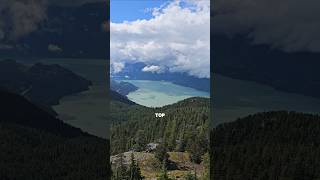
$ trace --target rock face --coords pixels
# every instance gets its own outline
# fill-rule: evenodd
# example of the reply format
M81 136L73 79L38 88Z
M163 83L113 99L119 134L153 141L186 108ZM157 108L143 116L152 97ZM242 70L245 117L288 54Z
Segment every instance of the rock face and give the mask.
M66 69L59 65L47 65L39 63L32 66L27 66L16 62L12 60L5 60L0 62L0 86L8 90L22 95L37 103L48 105L54 105L59 103L59 99L64 96L83 91L87 90L92 83L91 82L76 74L71 71Z

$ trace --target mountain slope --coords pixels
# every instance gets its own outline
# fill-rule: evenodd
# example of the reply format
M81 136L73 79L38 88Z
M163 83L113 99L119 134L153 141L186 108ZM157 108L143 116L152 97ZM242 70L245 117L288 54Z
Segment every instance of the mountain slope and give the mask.
M251 39L245 36L240 36L228 37L224 35L213 35L212 38L214 44L216 44L212 50L212 64L211 62L213 72L237 79L254 81L263 84L268 85L276 89L292 93L296 93L319 98L320 96L320 73L318 69L320 65L320 53L306 52L285 52L267 45L257 45L252 43Z
M103 139L95 137L83 132L79 129L66 124L19 95L0 90L0 137L1 141L0 146L0 175L1 179L15 180L27 180L53 179L84 179L82 180L92 179L99 180L106 179L110 174L108 170L108 151L109 147L107 141Z
M89 81L67 69L66 69L59 65L46 65L39 63L29 66L18 63L13 60L4 60L0 62L0 87L4 88L13 92L21 94L29 98L33 101L41 104L48 105L53 105L58 104L60 98L64 96L83 91L87 90L92 83Z
M125 152L133 148L143 148L147 143L154 142L165 142L168 144L169 150L174 150L181 144L181 150L190 149L195 142L195 138L201 142L198 143L204 143L202 148L205 152L206 149L207 135L209 124L209 98L202 98L196 97L184 100L177 103L159 108L150 108L138 105L128 106L116 106L117 104L111 104L111 109L113 113L110 117L114 123L111 129L111 140L112 154L116 154L120 152ZM159 118L155 117L155 113L165 113L164 118Z
M119 82L116 81L111 79L110 84L110 89L124 96L128 95L131 92L135 92L133 91L139 90L137 89L139 88L134 85L128 82L121 81Z
M281 111L279 112L270 112L254 114L244 118L239 119L234 122L220 125L212 131L211 136L211 177L214 179L270 179L303 179L308 180L320 178L320 124L320 116L293 112Z

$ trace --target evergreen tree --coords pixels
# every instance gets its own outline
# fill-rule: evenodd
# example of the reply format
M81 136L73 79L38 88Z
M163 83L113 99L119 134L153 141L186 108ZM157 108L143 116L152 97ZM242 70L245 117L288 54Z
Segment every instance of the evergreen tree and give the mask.
M113 179L116 180L122 180L127 179L129 178L128 173L127 167L126 166L124 162L124 156L122 153L118 155L120 156L119 158L115 164L117 165L117 166L113 175Z
M205 171L201 178L201 180L209 180L210 178L210 158L209 153L206 153L203 157L203 162L202 160L205 170Z
M140 168L139 167L134 158L134 155L135 154L131 153L131 163L129 168L130 176L130 180L142 180L143 178L141 174Z
M197 179L196 175L195 175L190 172L188 172L188 174L183 177L183 180L197 180Z
M158 176L158 180L173 180L168 176L167 171L166 164L164 163L163 162L162 171L159 177Z
M145 137L145 132L142 130L138 130L135 140L135 142L134 149L139 152L143 151L143 149L144 151L147 144Z
M155 156L159 161L164 163L165 167L167 167L169 156L168 152L167 154L168 150L168 149L165 144L162 144L158 145L158 146L155 152Z

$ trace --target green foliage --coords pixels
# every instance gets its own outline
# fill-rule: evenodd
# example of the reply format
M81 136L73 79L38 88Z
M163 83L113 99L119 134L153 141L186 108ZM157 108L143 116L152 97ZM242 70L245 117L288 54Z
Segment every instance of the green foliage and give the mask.
M249 179L299 179L303 180L320 179L320 116L293 112L280 111L278 112L272 112L260 113L236 120L237 121L220 125L212 130L210 144L211 179L232 179L236 180Z
M191 161L195 163L201 163L202 159L202 156L208 151L206 137L205 139L206 135L204 133L200 133L199 135L194 134L193 142L194 143L190 144L190 148L189 148L191 155Z
M167 145L167 151L173 151L177 150L182 151L196 152L201 161L201 157L208 149L208 136L209 120L208 116L209 112L209 98L204 98L196 97L184 100L177 103L159 108L150 108L138 105L127 105L117 102L111 102L111 109L112 112L111 117L113 124L111 130L111 154L118 154L133 149L137 151L143 151L145 147L146 143L156 142L160 142ZM164 118L155 118L155 112L162 112L166 114ZM194 159L199 160L199 158Z
M134 159L134 155L132 152L131 157L131 163L129 169L130 176L130 180L142 180L143 178L141 174L141 173L140 169L138 165L135 161Z
M0 154L0 179L17 180L38 180L49 179L72 180L70 179L86 180L90 179L97 180L106 180L110 174L109 157L109 144L104 140L96 137L88 136L81 136L72 138L68 138L44 131L19 125L12 123L6 123L0 122L0 137L1 141L0 146L1 151Z
M202 177L201 176L201 180L210 180L210 156L208 152L201 158L203 158L202 162L204 166L205 170L205 171Z
M173 180L168 176L166 166L164 163L163 166L161 173L157 179L158 180Z
M183 180L197 180L197 179L196 175L191 173L190 171L188 174L183 177Z
M145 138L145 134L143 130L138 130L138 131L135 137L134 142L134 146L133 146L136 151L141 151L145 150L147 143L147 142Z
M122 153L118 155L120 156L119 158L115 164L116 164L116 168L113 170L112 179L115 180L120 180L129 179L129 173L127 167L124 162L124 156Z
M118 157L117 162L114 163L115 166L113 171L112 180L142 180L143 178L139 167L137 163L134 158L134 154L132 152L131 155L130 163L129 167L126 166L124 162L124 156L121 152L121 154L119 154L119 159Z
M155 152L155 157L160 161L158 162L163 162L166 167L169 158L168 149L166 146L167 145L161 144L157 147L157 148Z

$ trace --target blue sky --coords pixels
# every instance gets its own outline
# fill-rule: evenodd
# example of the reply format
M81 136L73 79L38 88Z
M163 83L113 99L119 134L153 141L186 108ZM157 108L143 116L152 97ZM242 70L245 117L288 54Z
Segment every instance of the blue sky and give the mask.
M129 63L143 62L146 66L141 70L147 72L161 73L165 71L187 73L192 76L201 77L210 77L210 0L187 0L183 1L165 0L111 0L111 8L110 43L111 68L114 73L121 72L124 67ZM161 10L157 12L157 16L153 16L150 10L161 7ZM136 21L142 19L147 21ZM145 12L148 8L150 12ZM131 23L122 23L126 21ZM154 19L151 21L147 20Z
M163 4L169 1L167 0L111 0L111 22L118 23L120 23L124 21L131 21L139 19L150 19L152 16L151 12L146 13L145 10L149 8L159 7Z

